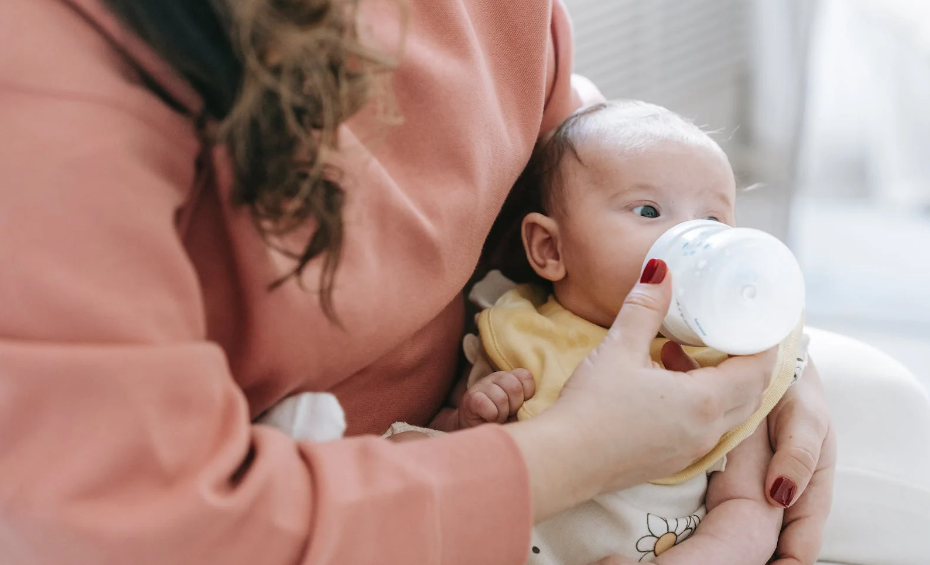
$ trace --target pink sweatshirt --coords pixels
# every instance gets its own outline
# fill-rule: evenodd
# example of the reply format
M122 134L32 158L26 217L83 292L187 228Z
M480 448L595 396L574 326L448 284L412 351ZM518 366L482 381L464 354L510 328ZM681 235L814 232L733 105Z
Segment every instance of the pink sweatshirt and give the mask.
M413 0L405 59L392 80L404 123L377 133L362 115L344 130L348 234L334 298L344 331L326 321L315 295L291 283L270 293L267 286L294 265L262 243L245 210L229 206L230 172L222 149L203 154L192 120L165 104L142 82L146 76L194 115L202 105L196 93L94 0L0 0L0 518L0 565L131 564L482 564L521 564L528 546L531 512L525 465L515 445L499 427L488 426L436 440L395 445L370 436L318 445L300 443L250 420L287 395L300 391L334 391L347 410L351 433L380 433L396 419L422 425L436 412L451 384L463 326L462 288L476 264L485 235L540 132L554 126L577 105L570 86L571 33L564 7L549 0ZM318 274L306 274L311 289Z

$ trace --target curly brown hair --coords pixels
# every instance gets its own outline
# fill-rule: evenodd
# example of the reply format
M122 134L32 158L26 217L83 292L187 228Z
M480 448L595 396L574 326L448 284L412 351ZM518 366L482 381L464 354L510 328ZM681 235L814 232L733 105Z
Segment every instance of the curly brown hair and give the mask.
M222 122L210 142L227 145L232 157L235 177L234 204L247 206L266 243L296 260L293 271L272 284L272 288L301 275L310 261L322 256L319 291L322 309L332 320L337 320L332 301L332 290L344 239L342 212L346 198L339 182L339 172L325 162L325 152L338 148L338 127L371 99L377 76L396 67L396 58L362 44L357 31L357 18L361 0L104 0L106 4L196 87L204 97L210 114ZM303 250L297 253L280 244L281 237L309 224L313 232Z

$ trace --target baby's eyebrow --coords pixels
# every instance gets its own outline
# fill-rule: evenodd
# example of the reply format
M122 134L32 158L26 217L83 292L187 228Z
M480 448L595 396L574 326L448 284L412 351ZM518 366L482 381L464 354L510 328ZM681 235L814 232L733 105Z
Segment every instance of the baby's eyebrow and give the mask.
M633 190L645 190L656 191L663 190L659 186L648 183L636 183L628 187L628 189Z
M638 182L631 184L616 184L608 188L608 197L612 200L632 201L635 200L644 200L667 204L676 199L676 191L674 188L646 182ZM721 212L732 208L734 204L721 200L719 201L723 203Z
M601 188L612 198L626 197L631 195L642 194L653 194L659 192L665 192L653 185L647 184L637 184L613 183L605 183Z
M732 198L716 190L712 190L710 196L715 200L727 207L732 207L734 204L735 193Z
M640 183L628 184L618 183L611 186L611 190L617 194L639 192L665 192L664 188L648 183Z

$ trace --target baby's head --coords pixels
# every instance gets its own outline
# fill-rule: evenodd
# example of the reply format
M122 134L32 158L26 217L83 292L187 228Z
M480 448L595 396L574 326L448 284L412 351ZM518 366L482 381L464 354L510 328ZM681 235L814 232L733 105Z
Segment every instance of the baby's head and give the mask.
M652 244L671 226L693 219L714 219L732 226L734 222L735 181L730 163L721 148L697 126L663 107L636 101L623 101L597 105L575 113L541 144L520 181L534 203L523 220L521 232L526 257L535 273L553 284L555 295L562 305L579 316L603 326L610 326L624 299L639 278L643 261Z

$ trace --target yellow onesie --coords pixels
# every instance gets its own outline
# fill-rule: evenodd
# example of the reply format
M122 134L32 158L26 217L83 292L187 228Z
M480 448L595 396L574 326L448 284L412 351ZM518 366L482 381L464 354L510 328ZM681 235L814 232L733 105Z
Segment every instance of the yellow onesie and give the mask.
M557 400L564 385L577 366L606 336L608 330L572 314L538 287L519 285L501 296L493 307L483 310L478 318L479 335L484 352L495 370L527 369L531 371L536 383L536 394L518 411L518 418L522 420L538 415ZM778 358L761 406L746 422L724 435L712 451L674 475L652 482L661 485L680 484L706 471L753 432L778 402L794 379L803 324L803 320L780 345ZM727 358L726 354L707 348L685 347L686 351L702 366L715 366ZM656 338L650 352L653 360L660 363L659 354L666 339Z

